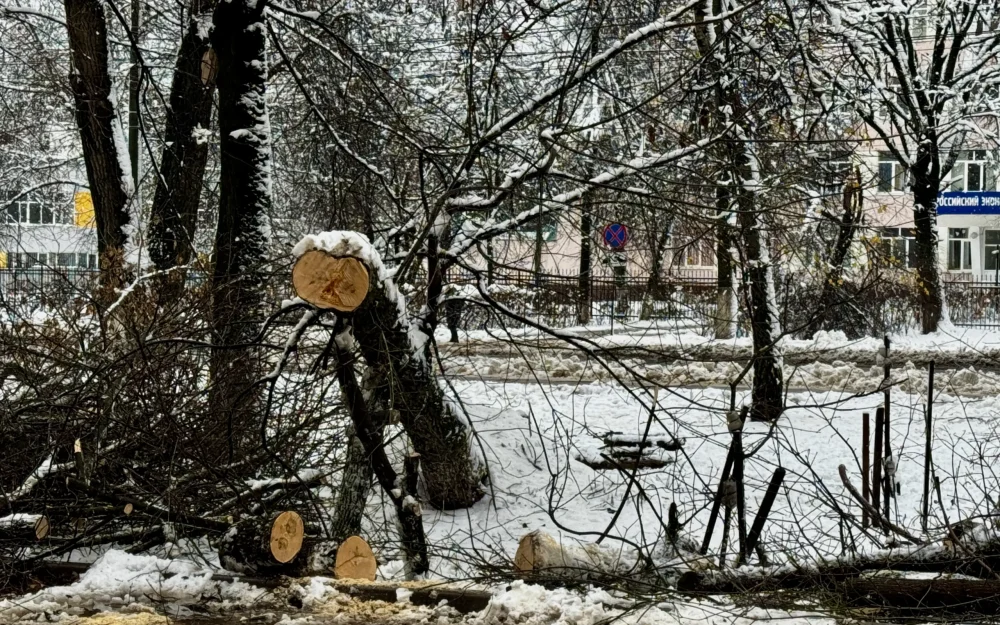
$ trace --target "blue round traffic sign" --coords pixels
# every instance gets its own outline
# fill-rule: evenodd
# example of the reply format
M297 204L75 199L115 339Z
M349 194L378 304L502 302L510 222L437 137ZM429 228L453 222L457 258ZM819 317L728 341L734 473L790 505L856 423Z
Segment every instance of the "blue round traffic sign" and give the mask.
M628 227L620 223L612 223L605 226L603 232L603 240L608 247L614 250L620 250L624 248L629 239Z

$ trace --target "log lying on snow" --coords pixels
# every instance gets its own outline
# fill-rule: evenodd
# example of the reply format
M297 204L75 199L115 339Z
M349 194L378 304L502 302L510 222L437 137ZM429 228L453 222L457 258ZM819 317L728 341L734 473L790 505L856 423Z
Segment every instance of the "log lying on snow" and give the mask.
M878 577L848 580L839 587L847 603L855 607L875 607L888 608L895 612L902 611L945 610L949 612L995 614L1000 610L1000 580L940 579L918 579Z
M50 528L48 518L39 514L14 514L0 517L0 540L36 542L44 539L48 536Z
M407 602L417 605L436 606L443 601L463 614L482 611L488 606L492 597L491 593L480 590L456 588L437 585L418 587L402 587L396 584L353 584L341 582L334 585L338 591L366 601L382 601L395 604L403 596Z
M687 571L678 579L678 591L694 594L727 594L792 589L805 589L836 585L847 580L856 578L866 571L884 570L957 574L993 579L1000 570L1000 539L988 539L981 535L976 542L976 536L967 536L968 540L957 548L949 548L940 543L882 552L870 556L824 560L807 567L784 566L757 568L745 568L733 571Z
M355 232L328 232L305 237L292 251L299 259L293 269L293 280L299 296L318 307L346 312L351 316L354 337L369 369L368 379L372 380L372 411L395 409L421 460L423 482L429 504L442 509L469 507L484 495L482 485L486 477L485 465L473 449L471 428L457 408L447 401L436 379L429 354L429 339L423 333L413 332L405 311L405 302L377 253L365 237ZM368 285L362 284L367 275Z
M533 531L520 539L514 561L515 572L523 577L536 579L540 578L573 581L587 581L604 580L636 575L641 569L641 558L630 548L616 548L594 544L562 544L557 539L542 531Z
M220 560L226 568L238 572L261 574L280 574L287 570L302 548L305 536L305 527L302 518L296 512L287 511L263 517L248 519L235 524L223 538L219 546Z

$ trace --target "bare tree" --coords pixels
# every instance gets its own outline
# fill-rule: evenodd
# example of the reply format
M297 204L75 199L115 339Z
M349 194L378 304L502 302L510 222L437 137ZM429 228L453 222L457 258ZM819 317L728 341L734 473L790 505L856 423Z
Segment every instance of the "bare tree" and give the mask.
M87 173L94 204L103 286L111 288L122 287L126 248L131 221L129 204L136 185L131 177L116 92L109 73L108 33L104 4L95 0L65 0L66 20L73 65L70 81L76 105L76 115Z

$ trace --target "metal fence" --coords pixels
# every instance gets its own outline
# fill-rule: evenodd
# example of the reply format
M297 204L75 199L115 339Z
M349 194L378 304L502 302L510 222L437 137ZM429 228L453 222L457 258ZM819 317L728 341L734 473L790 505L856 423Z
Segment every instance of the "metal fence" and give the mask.
M592 277L587 292L577 276L538 274L526 270L505 269L493 272L488 281L483 277L489 295L517 316L538 323L561 328L583 325L609 325L646 320L673 321L677 326L704 333L710 330L716 311L716 283L714 278L666 275L652 283L648 277ZM0 269L0 305L18 307L24 310L45 309L88 297L98 283L98 271L88 269L39 267L27 269ZM951 280L944 283L944 293L952 324L968 327L1000 328L1000 283L988 277L970 276L962 280ZM914 287L901 282L887 281L861 296L868 302L866 333L876 335L886 332L902 332L919 326L919 305ZM485 306L466 304L461 313L461 325L468 329L522 325L518 320L500 316ZM786 327L793 327L788 311L815 305L812 298L779 283L778 300ZM479 294L476 285L480 278L459 270L451 270L446 280L466 294ZM288 275L276 273L268 283L267 296L275 301L290 296ZM206 276L192 272L188 284L205 284ZM741 330L745 331L745 323L740 319Z

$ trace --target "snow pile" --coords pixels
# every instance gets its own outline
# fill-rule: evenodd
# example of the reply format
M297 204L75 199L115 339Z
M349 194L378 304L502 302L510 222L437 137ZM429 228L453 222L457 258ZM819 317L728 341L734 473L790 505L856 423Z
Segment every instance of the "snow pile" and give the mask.
M742 375L746 366L743 362L670 360L657 362L637 359L625 359L619 362L608 361L604 367L580 352L564 349L534 349L521 346L519 353L508 356L478 354L446 346L445 373L453 377L491 379L511 381L570 382L590 382L622 380L629 384L636 381L629 369L641 375L644 381L668 387L727 387ZM885 373L880 365L859 365L848 361L834 360L830 363L820 361L785 365L783 371L788 388L815 392L835 390L853 394L871 393L880 388ZM936 372L936 394L976 398L1000 395L1000 373L985 371L972 366L955 370L939 368ZM907 393L927 394L927 369L909 361L895 364L890 375L893 384ZM748 387L752 379L752 370L741 378L740 387Z
M592 589L584 594L562 588L547 590L543 587L516 581L505 591L495 596L488 608L480 614L466 617L467 625L599 625L612 622L628 625L678 625L682 623L700 623L704 625L747 625L765 620L780 620L785 625L832 625L833 619L810 613L779 610L743 609L717 602L710 603L661 603L657 605L633 605L602 590Z
M49 587L33 594L0 602L0 622L16 622L28 619L49 620L52 614L79 615L97 610L142 609L152 604L167 605L173 614L184 614L186 605L212 605L213 609L224 610L245 607L257 602L265 595L265 591L241 582L213 582L211 572L186 561L161 559L151 556L133 555L113 549L99 558L77 582L68 586Z

